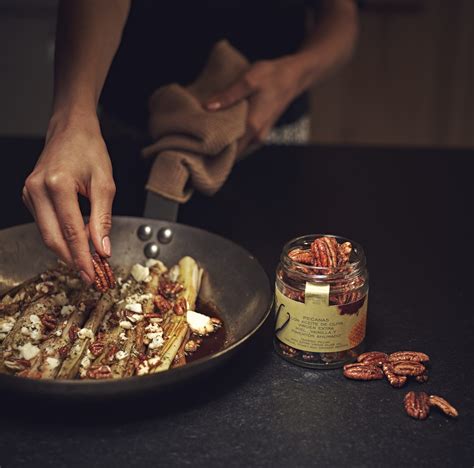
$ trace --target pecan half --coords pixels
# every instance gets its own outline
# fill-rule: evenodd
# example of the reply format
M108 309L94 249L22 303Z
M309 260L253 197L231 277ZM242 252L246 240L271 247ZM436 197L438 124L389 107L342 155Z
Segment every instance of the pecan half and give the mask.
M448 402L443 398L439 396L435 395L430 395L429 398L429 405L438 407L445 414L451 417L458 417L458 411Z
M77 339L78 335L79 327L75 324L73 324L70 328L68 332L68 335L72 343Z
M301 263L308 265L312 265L313 263L313 255L311 251L312 250L294 249L288 253L288 255L292 260L296 262Z
M184 314L187 310L187 301L184 297L180 297L174 305L173 308L173 310L175 314L180 316Z
M315 266L329 268L333 269L338 266L338 254L339 250L337 240L332 237L325 237L327 236L315 239L311 245L311 250L313 254L313 265Z
M47 314L43 314L40 318L40 320L46 331L50 331L57 327L57 321L53 314L47 313L45 313Z
M349 260L352 250L352 244L349 242L345 242L342 244L338 245L338 266L341 266L346 264Z
M392 364L388 362L384 362L382 367L384 374L392 387L399 388L403 386L407 381L407 376L398 375L394 372Z
M61 358L65 358L68 354L70 350L70 345L66 345L59 348L58 352Z
M410 391L405 395L404 400L404 406L406 411L409 416L413 418L422 420L428 418L430 408L429 399L428 395L424 392L418 392Z
M171 304L166 298L159 294L154 297L154 303L156 308L162 313L164 313L168 311L172 308Z
M429 357L426 353L411 351L399 351L401 352L396 352L389 355L389 360L393 362L398 361L406 361L425 362L429 362Z
M369 380L374 380L383 379L384 375L382 369L381 369L375 365L358 363L348 364L344 366L343 374L347 378L351 379L368 381Z
M92 261L96 275L95 280L96 289L102 293L106 292L109 288L113 289L116 285L115 277L111 268L107 260L96 253L92 254Z
M106 362L106 363L110 364L114 361L115 357L116 352L117 354L118 348L115 344L112 344L108 350L102 362Z
M385 353L376 351L372 351L370 352L362 353L362 354L358 356L357 361L361 363L368 364L376 365L380 367L388 360L388 355Z
M103 365L99 366L94 366L89 369L86 374L87 377L91 379L105 379L110 378L112 377L112 373L111 368L107 365Z
M159 288L159 293L167 299L171 299L175 297L179 292L180 292L185 288L180 283L171 281L171 280L164 278L160 281Z
M28 360L19 358L11 358L9 359L4 361L4 365L11 370L19 371L23 371L31 366L31 364Z
M393 372L398 375L407 376L418 376L424 373L426 369L424 365L419 362L415 361L397 361L392 363Z
M98 357L103 351L105 347L105 344L101 341L95 341L89 345L89 350L94 357Z

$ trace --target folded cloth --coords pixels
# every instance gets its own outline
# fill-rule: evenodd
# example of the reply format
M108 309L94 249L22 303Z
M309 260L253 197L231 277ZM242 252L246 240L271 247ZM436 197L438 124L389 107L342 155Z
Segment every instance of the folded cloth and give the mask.
M246 123L248 102L244 100L227 109L209 112L203 108L203 103L232 84L249 66L248 60L223 39L214 45L205 67L195 82L186 87L176 84L167 85L156 90L149 101L150 119L149 131L155 143L143 149L143 156L148 157L156 156L145 188L177 202L186 202L191 196L194 188L207 195L212 195L221 188L228 176L237 158L237 140L244 135Z

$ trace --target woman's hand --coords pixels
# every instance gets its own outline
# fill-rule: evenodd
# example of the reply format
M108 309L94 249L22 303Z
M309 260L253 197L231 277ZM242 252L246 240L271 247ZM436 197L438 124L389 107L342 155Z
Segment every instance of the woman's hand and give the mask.
M255 63L231 86L220 94L213 97L205 104L205 108L210 111L216 111L227 108L244 99L248 99L249 107L246 132L239 142L238 150L239 154L251 145L263 143L274 125L291 101L302 91L299 62L296 56L287 56L275 60L261 61Z
M111 227L111 211L115 190L110 159L96 118L86 119L87 123L77 122L66 124L51 125L44 149L33 171L26 180L23 190L23 200L34 217L46 245L68 264L78 269L84 281L91 284L95 275L92 263L88 239L91 239L96 250L102 255L107 257L111 255L111 247L109 235ZM78 201L78 194L88 197L91 204L90 224L85 227Z

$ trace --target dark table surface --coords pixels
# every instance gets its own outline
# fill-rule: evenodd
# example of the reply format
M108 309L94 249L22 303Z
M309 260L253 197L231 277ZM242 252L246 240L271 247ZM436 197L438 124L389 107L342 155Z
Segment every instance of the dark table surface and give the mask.
M253 252L272 278L283 242L298 235L315 232L334 233L358 240L366 249L371 279L367 349L389 351L408 349L424 351L431 356L431 375L428 384L409 383L405 389L392 389L385 381L363 382L345 380L340 370L316 371L295 367L272 353L270 320L254 340L224 367L204 378L147 402L126 401L113 410L79 402L73 406L57 408L54 401L38 403L17 398L3 405L0 414L0 466L237 466L474 466L473 432L473 259L473 152L456 150L302 147L266 148L239 164L220 193L212 198L196 196L180 212L180 222L195 225L231 238ZM0 149L4 162L0 192L3 206L0 227L31 221L19 201L20 187L42 146L36 140L0 139ZM138 142L109 142L118 188L114 214L140 215L143 204L143 180L146 168L138 161ZM454 404L460 412L459 420L450 420L434 410L427 421L414 421L405 414L401 403L406 392L413 389L441 395Z

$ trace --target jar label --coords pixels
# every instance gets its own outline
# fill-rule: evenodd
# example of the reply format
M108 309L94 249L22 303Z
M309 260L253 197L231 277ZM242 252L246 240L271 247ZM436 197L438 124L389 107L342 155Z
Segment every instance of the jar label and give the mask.
M307 283L305 291L305 303L299 302L287 297L276 287L275 292L275 304L276 318L275 333L278 339L285 344L296 349L309 352L335 352L347 350L353 348L362 342L365 336L366 328L367 307L368 295L353 303L341 305L329 305L329 285L316 285Z

